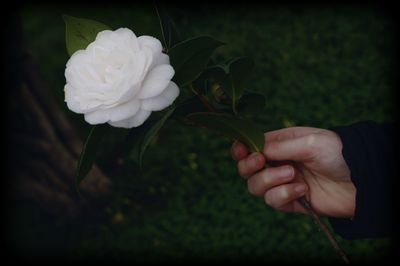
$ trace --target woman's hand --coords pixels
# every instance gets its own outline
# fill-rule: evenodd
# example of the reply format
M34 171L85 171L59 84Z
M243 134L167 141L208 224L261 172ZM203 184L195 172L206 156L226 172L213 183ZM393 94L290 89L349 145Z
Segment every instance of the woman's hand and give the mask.
M292 127L265 133L265 144L263 153L254 153L250 154L245 145L239 142L234 143L231 150L232 156L238 163L238 169L241 176L247 179L249 192L257 196L264 196L266 203L276 209L291 212L305 212L304 208L295 200L305 194L316 212L321 215L333 217L353 217L355 209L355 198L356 190L350 178L350 171L342 155L342 143L340 138L335 132L323 129L307 127ZM264 168L267 162L269 167Z

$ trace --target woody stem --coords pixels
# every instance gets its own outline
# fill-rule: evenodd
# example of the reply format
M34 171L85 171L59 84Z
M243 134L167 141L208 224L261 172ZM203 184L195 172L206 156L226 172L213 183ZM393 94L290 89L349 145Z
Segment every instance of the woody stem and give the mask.
M303 196L297 200L305 209L309 215L311 215L312 218L314 222L319 228L326 236L335 250L336 252L346 264L349 264L350 262L347 256L344 251L339 245L334 237L333 233L332 233L316 212L312 207L309 201Z
M202 95L198 93L196 89L194 88L193 84L190 84L190 88L191 90L202 103L205 107L205 108L211 112L217 112Z

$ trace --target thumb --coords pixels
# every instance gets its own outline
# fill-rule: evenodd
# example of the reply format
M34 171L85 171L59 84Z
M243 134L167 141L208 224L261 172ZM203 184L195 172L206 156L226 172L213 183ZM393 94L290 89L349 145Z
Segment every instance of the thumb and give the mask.
M265 144L264 149L264 153L267 159L279 161L284 160L288 160L299 161L303 162L314 158L317 149L316 149L318 142L318 138L317 134L311 134L303 137L289 139L278 141L273 141Z

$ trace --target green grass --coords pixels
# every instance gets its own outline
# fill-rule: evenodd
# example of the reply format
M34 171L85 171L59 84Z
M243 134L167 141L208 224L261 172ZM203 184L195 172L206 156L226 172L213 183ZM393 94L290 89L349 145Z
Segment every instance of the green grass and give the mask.
M50 226L39 226L47 218L39 218L30 212L19 237L26 239L26 249L45 255L51 246L62 254L66 253L76 258L156 261L166 259L241 260L274 261L285 262L292 261L307 262L311 260L338 261L336 255L325 238L316 228L310 219L302 215L278 212L266 206L262 199L253 197L247 192L246 183L238 176L235 165L229 155L230 142L198 129L186 128L171 122L151 145L144 162L144 171L140 171L128 161L114 175L115 190L103 212L95 219L91 218L73 225L61 220ZM281 129L286 121L299 125L326 127L346 124L361 120L392 121L395 117L395 107L392 96L395 41L393 22L373 7L338 6L333 8L321 8L312 6L287 8L272 6L235 6L225 10L221 6L213 7L204 6L196 13L189 8L174 8L172 14L185 37L209 35L228 44L216 51L215 60L245 55L250 56L258 63L249 88L267 96L267 106L255 119L264 130ZM63 101L64 70L67 59L64 42L64 27L61 14L97 19L113 27L129 27L139 35L147 34L159 37L158 21L151 6L110 6L98 8L50 7L26 8L22 15L26 38L60 104L70 119L80 127L83 137L87 131L83 118L68 111ZM390 246L389 239L378 239L347 241L337 237L353 261L370 261L382 257ZM105 147L98 160L105 165L109 158ZM115 138L106 143L115 143Z

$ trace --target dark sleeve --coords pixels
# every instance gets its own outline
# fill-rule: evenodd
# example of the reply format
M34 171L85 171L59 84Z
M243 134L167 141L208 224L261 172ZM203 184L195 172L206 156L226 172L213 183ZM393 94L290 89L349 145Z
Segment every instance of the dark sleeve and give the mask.
M357 190L356 195L356 203L355 216L351 219L330 218L330 222L335 232L347 239L355 239L393 236L395 223L394 220L393 192L395 183L395 148L397 148L396 136L397 128L394 124L380 124L370 121L366 121L346 126L341 126L332 128L341 138L343 145L342 151L344 158L350 169L351 173L351 178Z

